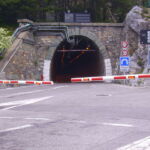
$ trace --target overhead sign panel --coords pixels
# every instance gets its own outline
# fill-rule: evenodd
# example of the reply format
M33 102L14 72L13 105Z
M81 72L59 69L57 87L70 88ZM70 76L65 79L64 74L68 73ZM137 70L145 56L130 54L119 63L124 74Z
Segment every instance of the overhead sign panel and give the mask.
M74 22L74 13L65 13L65 22L70 23Z
M75 13L75 22L80 23L90 23L91 21L91 15L88 13Z
M91 15L88 13L65 13L64 21L70 23L74 23L72 22L79 23L90 23L91 21Z

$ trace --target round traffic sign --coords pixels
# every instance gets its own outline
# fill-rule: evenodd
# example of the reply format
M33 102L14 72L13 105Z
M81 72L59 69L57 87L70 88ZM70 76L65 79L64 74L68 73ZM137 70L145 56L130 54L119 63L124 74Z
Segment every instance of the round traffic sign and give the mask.
M122 56L128 56L128 50L122 50Z
M128 42L127 41L123 41L122 43L121 41L122 48L127 48L128 46Z

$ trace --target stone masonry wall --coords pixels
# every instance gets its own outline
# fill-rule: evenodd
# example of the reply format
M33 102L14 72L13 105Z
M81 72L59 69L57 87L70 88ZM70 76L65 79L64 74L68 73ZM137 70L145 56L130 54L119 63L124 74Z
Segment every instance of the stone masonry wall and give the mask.
M12 58L7 66L4 71L6 73L6 77L7 79L16 80L24 80L28 79L32 80L36 79L40 79L41 72L40 67L38 63L39 63L39 58L36 51L35 43L34 38L32 34L33 33L28 32L27 31L22 39L22 43L20 47L18 49L15 54Z
M25 35L22 39L22 43L16 53L10 61L4 71L6 74L6 78L9 79L18 80L16 79L23 80L42 80L44 72L47 72L44 74L48 74L48 75L45 80L50 80L51 72L50 73L51 67L51 62L54 54L57 47L63 40L64 39L60 36L55 36L51 34L45 34L47 35L42 34L42 36L38 35L39 31L29 32L25 31ZM121 45L121 41L125 40L126 34L125 32L124 34L124 28L123 24L104 24L100 23L84 24L67 24L61 23L60 25L64 26L68 26L69 36L78 35L85 36L91 39L98 46L100 51L103 56L105 63L105 69L106 75L117 74L118 74L118 62L120 55ZM130 43L130 51L134 51L137 47L137 43L136 36L135 32L131 30L129 33L127 33L130 38L128 38ZM32 25L58 25L57 23L50 24L46 23L35 23Z

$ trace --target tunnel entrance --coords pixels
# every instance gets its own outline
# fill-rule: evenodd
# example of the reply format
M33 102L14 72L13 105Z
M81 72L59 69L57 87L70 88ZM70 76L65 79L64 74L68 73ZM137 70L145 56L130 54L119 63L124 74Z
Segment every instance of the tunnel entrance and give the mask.
M51 65L51 79L55 82L70 82L70 79L73 77L82 77L97 76L104 75L104 59L99 49L95 43L90 39L86 37L82 36L73 36L69 38L71 38L73 42L72 43L68 43L67 40L62 41L58 46L54 54Z

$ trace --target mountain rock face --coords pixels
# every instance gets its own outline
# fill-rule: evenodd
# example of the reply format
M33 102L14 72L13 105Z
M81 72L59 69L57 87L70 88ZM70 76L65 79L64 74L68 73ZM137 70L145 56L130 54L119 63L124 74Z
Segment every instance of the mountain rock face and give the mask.
M142 16L143 9L137 6L136 6L134 7L133 7L131 11L127 14L125 21L126 25L128 26L133 30L139 35L141 30L142 30L144 26L145 28L147 27L147 23L148 23Z
M149 23L150 23L146 17L144 15L144 9L140 7L136 6L134 7L133 7L129 13L128 13L124 22L125 27L124 30L125 40L129 41L129 48L131 59L130 69L130 73L140 73L147 72L147 60L148 46L140 43L140 32L141 30L145 30L149 28ZM134 37L131 37L130 35L131 31L133 33ZM133 43L136 42L136 44Z

